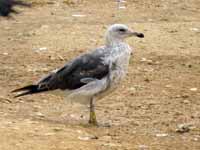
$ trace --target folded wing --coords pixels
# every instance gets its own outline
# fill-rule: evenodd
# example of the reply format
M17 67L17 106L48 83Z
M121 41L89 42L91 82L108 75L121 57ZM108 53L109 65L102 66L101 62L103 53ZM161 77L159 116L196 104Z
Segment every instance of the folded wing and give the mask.
M17 97L30 94L38 93L46 91L54 90L58 89L63 90L72 90L77 89L83 86L93 79L101 79L108 75L109 70L109 66L104 63L103 61L104 55L102 54L95 55L91 54L86 54L79 57L67 64L56 72L51 73L47 76L41 80L35 85L29 85L15 90L12 92L17 92L24 91L24 92L16 96Z

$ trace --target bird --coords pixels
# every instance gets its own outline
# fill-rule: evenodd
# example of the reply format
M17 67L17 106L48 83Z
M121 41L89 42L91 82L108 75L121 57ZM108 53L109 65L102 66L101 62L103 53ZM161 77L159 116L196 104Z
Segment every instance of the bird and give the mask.
M28 4L19 0L0 0L0 16L7 17L11 14L9 13L19 13L14 9L12 8L17 5L21 6L30 7L30 4Z
M145 34L136 32L124 24L114 24L109 26L106 32L105 37L105 45L97 48L78 56L65 64L64 66L57 70L49 73L48 75L41 79L35 84L25 86L12 91L13 92L21 92L17 94L16 93L15 97L25 96L26 95L40 93L48 91L52 91L59 90L67 94L66 95L70 97L76 97L80 100L85 98L88 102L90 111L89 116L89 124L96 126L98 125L95 110L95 102L113 91L118 87L125 77L128 71L129 61L132 51L130 47L125 41L126 38L134 36L136 37L143 38Z

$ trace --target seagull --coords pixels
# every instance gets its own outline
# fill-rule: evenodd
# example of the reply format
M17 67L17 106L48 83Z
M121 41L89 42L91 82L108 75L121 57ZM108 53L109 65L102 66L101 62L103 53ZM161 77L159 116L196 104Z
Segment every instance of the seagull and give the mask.
M18 5L28 7L30 7L30 5L19 0L0 0L0 16L6 17L9 16L10 13L19 13L14 9L12 8L16 5Z
M66 95L70 97L78 97L79 100L86 99L89 105L90 111L89 120L89 124L94 125L98 125L95 112L95 102L114 90L115 90L126 75L132 50L126 42L125 44L125 39L129 37L135 36L141 38L145 37L143 33L139 33L132 30L127 26L123 24L114 24L109 26L106 32L105 37L105 45L89 52L81 55L73 59L67 63L59 69L50 73L35 84L30 85L17 89L11 92L21 92L14 96L18 97L26 95L39 93L49 91L61 90L62 92L67 93Z

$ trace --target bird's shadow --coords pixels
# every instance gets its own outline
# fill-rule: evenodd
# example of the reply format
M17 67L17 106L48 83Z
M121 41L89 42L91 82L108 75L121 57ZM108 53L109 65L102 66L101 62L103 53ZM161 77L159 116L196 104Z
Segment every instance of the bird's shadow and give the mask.
M32 120L35 121L44 122L52 124L63 125L67 126L80 127L88 128L95 127L102 128L100 127L106 128L104 127L109 128L111 127L111 124L109 123L98 123L98 125L96 126L89 124L88 119L82 118L78 119L74 119L70 117L68 117L64 119L63 118L61 119L50 118L42 117L32 117Z

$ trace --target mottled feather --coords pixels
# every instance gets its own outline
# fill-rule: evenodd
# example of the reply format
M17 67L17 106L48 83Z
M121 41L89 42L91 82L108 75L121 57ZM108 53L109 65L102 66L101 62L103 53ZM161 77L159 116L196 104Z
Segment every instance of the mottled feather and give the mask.
M57 89L64 90L72 90L77 89L87 84L88 83L84 80L90 81L88 79L92 80L101 79L107 75L109 71L109 66L105 64L103 60L104 56L104 54L100 53L89 53L78 57L67 64L55 72L53 72L48 75L42 79L35 85L31 85L12 91L15 92L24 91L26 92L18 95L17 96L17 97L29 94L37 93L46 91L57 90Z

